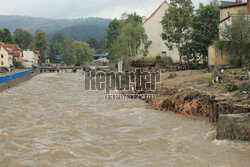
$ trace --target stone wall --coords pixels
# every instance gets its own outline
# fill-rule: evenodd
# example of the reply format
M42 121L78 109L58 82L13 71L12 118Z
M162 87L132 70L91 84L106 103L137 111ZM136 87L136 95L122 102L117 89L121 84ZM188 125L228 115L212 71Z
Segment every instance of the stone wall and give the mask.
M247 113L243 114L225 114L219 115L218 123L217 128L217 134L216 138L220 140L226 139L237 140L250 141L250 113Z

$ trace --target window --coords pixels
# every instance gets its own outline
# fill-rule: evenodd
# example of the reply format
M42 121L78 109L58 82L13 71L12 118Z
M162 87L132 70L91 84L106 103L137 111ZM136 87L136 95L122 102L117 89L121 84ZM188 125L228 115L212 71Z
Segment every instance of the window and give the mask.
M162 34L162 40L166 40L167 39L167 35L166 34Z
M162 53L162 57L166 57L166 51L163 51Z
M4 56L5 55L1 54L1 58L4 58Z
M227 12L227 16L230 16L230 12L228 10Z
M5 62L1 61L1 65L4 65L4 63Z

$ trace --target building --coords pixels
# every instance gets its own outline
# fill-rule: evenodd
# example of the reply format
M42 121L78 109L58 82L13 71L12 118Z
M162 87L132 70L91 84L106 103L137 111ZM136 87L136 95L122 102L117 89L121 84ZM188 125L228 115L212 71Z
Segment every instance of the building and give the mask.
M10 59L14 59L18 62L22 62L23 54L23 50L20 48L19 47L17 44L8 44L0 43L1 46L4 47L7 52L8 52L9 56Z
M220 9L220 20L221 20L218 24L220 36L221 41L223 38L223 30L224 30L226 25L230 25L234 16L235 15L241 10L247 10L248 13L250 13L250 0L247 0L247 2L243 2L242 0L236 0L235 2L221 1L221 3L219 7ZM224 65L228 65L229 63L228 58L228 54L227 56L226 52L221 49L216 48L215 43L214 45L213 43L208 46L208 64L209 66Z
M25 68L30 68L35 65L35 52L28 50L27 51L23 51L22 66L27 67Z
M162 37L163 29L161 22L163 17L164 17L165 13L168 9L170 5L166 0L164 0L164 2L153 12L151 16L146 19L146 17L143 17L143 26L148 37L148 40L152 41L152 43L150 47L149 46L149 51L148 55L149 57L164 56L170 56L175 62L179 62L179 56L177 48L172 49L174 50L169 50L169 49L165 44L166 41L163 40L164 35Z
M10 65L9 59L9 55L6 49L1 45L3 43L0 43L0 68L5 67L10 67L11 63Z

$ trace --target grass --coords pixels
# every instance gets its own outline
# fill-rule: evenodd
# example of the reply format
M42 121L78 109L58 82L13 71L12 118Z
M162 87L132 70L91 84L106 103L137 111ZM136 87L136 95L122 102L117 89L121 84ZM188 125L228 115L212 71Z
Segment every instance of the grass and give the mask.
M210 78L208 77L203 77L201 78L197 78L192 80L192 82L205 82L203 83L208 82L210 81Z
M137 60L144 61L156 61L156 57L142 57L139 59Z
M235 72L243 70L242 68L234 68L236 69L232 69L230 70Z

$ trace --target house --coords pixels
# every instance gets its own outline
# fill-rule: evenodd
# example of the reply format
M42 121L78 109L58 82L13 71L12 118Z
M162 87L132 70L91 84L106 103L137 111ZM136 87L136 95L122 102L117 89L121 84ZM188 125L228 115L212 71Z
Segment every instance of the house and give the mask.
M9 59L9 55L7 50L1 45L3 43L0 43L0 68L5 67L10 67L11 63L10 65Z
M17 44L8 44L0 43L1 46L5 48L5 50L8 52L10 60L12 56L17 62L22 62L23 54L23 50L20 48L19 47Z
M23 52L22 65L25 67L30 68L35 65L35 52L28 50L24 51Z
M143 17L143 26L148 37L148 40L153 42L149 48L149 52L148 55L149 57L164 56L170 56L176 62L180 61L179 60L179 56L177 48L173 48L173 50L169 50L169 48L165 45L164 36L162 36L163 32L164 32L163 29L161 22L163 17L164 17L165 13L168 9L170 5L166 0L164 0L160 6L151 14L151 16L146 19L146 17Z
M236 0L235 2L221 1L221 3L219 7L220 9L220 20L221 20L218 24L220 36L220 39L223 39L223 30L224 30L226 25L230 25L234 16L235 15L241 10L247 10L248 13L250 13L250 0L247 0L247 2L243 2L242 0ZM221 49L216 48L215 43L214 45L213 43L208 46L208 64L209 66L224 65L228 65L229 63L228 59L228 55Z

